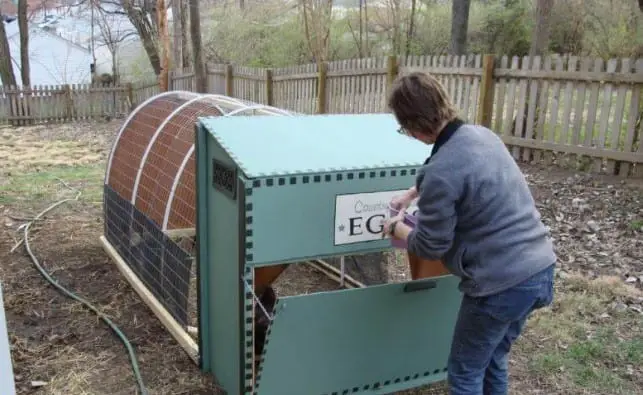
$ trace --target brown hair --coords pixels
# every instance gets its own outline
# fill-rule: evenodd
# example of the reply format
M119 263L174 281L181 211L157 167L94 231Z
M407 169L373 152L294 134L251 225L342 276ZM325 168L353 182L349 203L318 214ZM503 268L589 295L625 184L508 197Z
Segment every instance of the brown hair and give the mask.
M457 117L457 111L443 86L436 78L425 72L413 72L399 77L393 82L391 91L388 100L388 105L394 114L402 128L415 130L424 133L436 133L438 128L446 122L451 121Z

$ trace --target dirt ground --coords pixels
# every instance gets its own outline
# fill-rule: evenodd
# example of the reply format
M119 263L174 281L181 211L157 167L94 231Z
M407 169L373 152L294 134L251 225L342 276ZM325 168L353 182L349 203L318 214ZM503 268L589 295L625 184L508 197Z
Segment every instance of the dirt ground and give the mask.
M122 119L107 123L52 125L17 129L0 126L0 272L18 394L136 394L136 386L125 348L104 323L80 304L60 294L39 274L21 246L10 252L22 235L21 225L52 203L64 197L74 197L70 187L83 191L81 199L58 208L33 227L30 245L42 265L58 282L89 301L109 316L123 331L135 347L141 372L150 394L212 394L213 385L197 368L126 282L101 248L98 239L104 229L101 211L102 178L108 150ZM524 170L544 219L554 238L559 258L556 301L553 306L538 313L529 322L511 357L512 394L643 394L643 186L638 182L524 164ZM327 279L307 270L307 278L299 280L309 289ZM427 394L436 392L426 389L417 389L404 394Z

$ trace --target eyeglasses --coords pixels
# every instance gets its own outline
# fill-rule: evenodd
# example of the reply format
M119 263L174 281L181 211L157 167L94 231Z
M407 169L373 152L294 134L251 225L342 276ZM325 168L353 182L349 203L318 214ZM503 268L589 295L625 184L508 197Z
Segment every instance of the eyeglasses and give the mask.
M411 134L403 127L399 127L401 128L398 128L397 132L400 134L407 136L411 136Z

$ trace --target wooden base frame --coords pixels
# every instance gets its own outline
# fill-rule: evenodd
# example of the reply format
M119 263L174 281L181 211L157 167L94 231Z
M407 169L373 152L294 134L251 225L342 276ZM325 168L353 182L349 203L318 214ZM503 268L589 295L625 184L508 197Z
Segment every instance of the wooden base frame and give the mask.
M117 251L104 236L100 236L100 240L103 247L106 252L112 259L118 269L147 306L148 306L188 355L194 363L199 364L199 349L197 344L189 334L171 315L129 267Z

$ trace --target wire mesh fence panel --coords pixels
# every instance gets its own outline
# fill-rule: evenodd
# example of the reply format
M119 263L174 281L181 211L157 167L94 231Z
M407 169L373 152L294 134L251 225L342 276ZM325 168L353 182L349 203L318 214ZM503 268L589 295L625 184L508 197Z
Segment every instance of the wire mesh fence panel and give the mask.
M130 268L174 318L184 327L190 324L188 302L190 294L190 279L192 268L192 256L166 235L154 222L108 185L105 185L104 191L105 207L105 236L118 252Z

